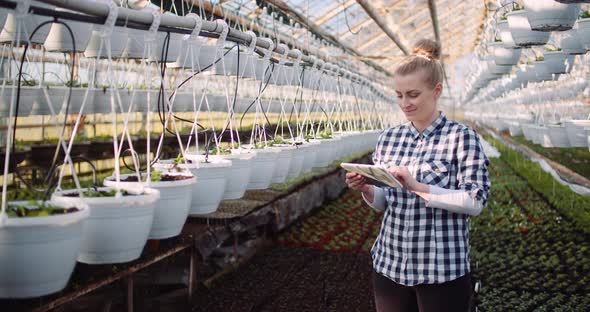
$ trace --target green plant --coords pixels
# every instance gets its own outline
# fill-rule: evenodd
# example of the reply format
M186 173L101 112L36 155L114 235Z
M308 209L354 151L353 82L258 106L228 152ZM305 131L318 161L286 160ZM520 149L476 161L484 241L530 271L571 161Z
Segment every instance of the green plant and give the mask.
M156 170L152 170L150 174L150 177L151 181L156 182L158 182L162 180L162 172Z
M273 140L268 142L268 145L271 146L284 144L288 144L283 138L282 136L276 135Z
M332 137L332 133L331 129L326 129L321 132L320 133L319 135L321 139L331 139Z
M536 58L537 63L538 62L543 61L545 60L544 56L539 56L537 57Z
M495 42L501 42L503 41L499 38L495 38L494 41Z
M590 12L587 10L586 10L582 12L581 17L584 18L590 18Z
M551 52L558 52L563 50L560 48L552 48L548 47L544 49L546 50L544 51Z
M8 217L39 217L55 215L71 213L73 212L80 211L76 208L65 208L57 206L51 205L45 202L40 202L32 200L23 205L13 205L9 204L7 207L7 213Z

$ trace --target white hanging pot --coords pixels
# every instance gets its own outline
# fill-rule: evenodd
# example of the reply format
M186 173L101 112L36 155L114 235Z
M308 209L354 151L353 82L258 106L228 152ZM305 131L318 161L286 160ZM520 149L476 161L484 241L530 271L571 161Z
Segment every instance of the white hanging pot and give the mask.
M202 45L199 51L197 64L199 69L203 71L208 70L211 68L215 67L215 63L218 59L217 52L218 47L214 45ZM222 49L220 53L222 56L225 51ZM221 63L221 60L217 61ZM218 57L221 58L221 56Z
M276 161L275 169L272 176L271 183L281 183L285 181L289 172L293 155L296 151L296 147L292 145L275 145L271 148L277 148L280 152Z
M535 69L536 79L533 81L548 81L557 79L559 76L559 74L554 74L546 63L545 61L538 61L534 63Z
M232 165L232 161L213 156L209 156L208 162L204 163L205 157L201 155L186 153L185 157L193 163L179 164L179 167L190 170L198 178L197 183L193 184L192 192L191 208L188 215L202 215L215 212L218 208L226 189L227 180L231 178L230 174ZM172 160L164 160L155 165L155 168L168 168L174 165Z
M124 28L118 28L118 27L114 29L110 38L111 50L111 58L120 58L123 54L127 46L129 33L128 29ZM101 42L101 26L94 26L91 37L87 46L84 52L84 56L88 58L107 58L106 48L106 44L104 42L103 45L102 50L99 51Z
M126 30L128 34L127 38L128 38L125 46L124 51L121 56L123 58L136 59L140 59L144 58L145 37L146 31L141 30L137 29L127 28Z
M572 147L588 147L588 143L587 134L584 128L590 128L590 120L565 120L565 126L569 141Z
M304 158L302 164L301 173L303 174L311 172L316 162L317 153L319 149L319 144L320 144L319 140L317 141L316 141L311 140L303 145L307 146L304 151Z
M272 80L272 76L273 68L269 59L268 59L261 58L256 61L255 68L255 76L257 80L260 80L265 82L268 81ZM274 70L276 70L276 66L275 64Z
M149 187L160 191L160 198L155 202L154 215L148 239L164 239L174 237L179 235L186 221L191 204L191 191L197 180L190 172L184 172L166 172L161 175L165 178L161 181L151 181ZM121 175L120 187L124 189L128 188L133 189L140 188L143 182L136 182L136 175L132 174ZM114 188L116 184L115 177L111 176L106 178L102 183L106 186ZM124 181L135 178L135 182ZM145 181L145 175L141 178Z
M549 135L549 130L547 127L543 126L538 126L535 128L538 133L537 136L537 140L536 144L539 144L544 147L553 147L550 136Z
M575 61L575 56L571 55L567 55L560 51L546 51L544 54L545 63L550 73L558 74L562 74L571 72Z
M252 173L253 162L256 156L256 152L252 150L240 149L234 149L230 155L220 155L221 158L231 160L232 164L227 181L226 188L222 198L225 200L238 199L242 198L245 192Z
M280 149L266 148L261 149L256 149L256 156L253 161L252 168L251 176L248 184L247 189L266 189L270 185L275 171L276 163L280 153ZM249 148L249 145L244 147Z
M159 62L163 61L166 62L176 62L181 53L182 48L183 34L175 33L170 32L170 37L167 52L167 54L164 46L166 42L167 33L158 32L156 40L150 43L152 45L151 52L152 52L149 58L150 61ZM162 55L162 51L164 51L164 55Z
M553 0L524 0L524 5L526 9L527 17L532 30L541 31L562 31L571 29L577 18L580 8L580 4L565 4L557 2Z
M21 27L17 34L17 21L14 14L7 10L2 10L6 21L2 23L3 27L0 36L0 43L5 43L16 42L18 36L22 45L38 25L46 21L52 20L52 18L33 14L29 14L22 18L24 27ZM45 41L50 29L51 23L40 28L31 39L31 43L41 44ZM35 2L34 5L39 7L52 9L56 6Z
M553 147L563 148L566 147L570 147L569 139L567 133L566 128L563 126L553 125L549 125L548 127L547 125L549 137Z
M505 48L510 49L519 48L514 41L507 20L501 20L497 22L497 27L502 41L501 43Z
M291 162L287 176L287 179L293 179L297 177L302 174L303 168L303 163L305 159L306 154L310 151L310 145L305 144L301 144L296 146L296 148L292 156Z
M147 240L152 225L155 203L159 198L159 191L149 188L144 188L142 195L130 195L119 197L72 197L67 195L86 190L70 190L53 193L52 200L63 203L72 203L81 202L87 204L90 210L90 214L85 226L82 245L78 258L79 262L90 264L123 263L139 258ZM98 191L111 191L111 187L98 188Z
M518 136L523 135L522 130L519 123L520 122L514 121L508 123L509 132L511 136Z
M30 87L21 86L21 90L19 107L18 116L28 116L32 111L34 106L37 107L46 105L43 96L42 98L41 90L38 86L34 86ZM14 100L16 100L16 96L17 88L13 86L5 86L4 88L0 87L0 117L8 117L9 115L10 102L12 97L12 92L14 92Z
M50 201L46 204L63 208L77 208L78 211L64 214L30 217L8 217L5 224L0 227L0 268L0 298L29 298L42 296L60 291L66 286L75 266L82 241L84 224L89 214L88 207L80 202L70 203L59 203ZM8 202L7 205L28 205L26 201Z
M516 45L524 47L534 46L539 45L543 45L547 43L550 37L550 32L533 31L528 21L526 14L526 10L522 9L524 10L512 11L506 15L510 31Z
M582 55L586 53L586 48L581 44L582 40L578 37L578 32L574 29L562 32L561 42L561 46L563 53L571 55Z
M44 43L44 48L50 52L84 52L88 44L92 31L92 24L73 21L66 21L72 31L75 41L75 48L69 31L65 25L57 23L52 24L48 35ZM68 11L56 7L55 11Z
M497 42L489 44L493 51L493 58L496 65L500 65L504 66L511 65L516 65L519 61L522 53L522 49L516 48L506 48L503 42Z
M510 73L512 69L512 65L497 65L494 60L490 60L486 62L488 62L489 70L492 74L497 75L503 75L508 74Z
M590 18L583 18L585 19L580 19L576 22L576 26L574 28L577 34L578 39L580 40L580 44L587 50L590 50Z
M195 71L197 68L199 51L202 43L198 40L191 40L191 37L188 35L184 35L183 39L181 42L180 52L177 59L174 63L168 64L169 67L174 68L182 68L189 69L194 67Z

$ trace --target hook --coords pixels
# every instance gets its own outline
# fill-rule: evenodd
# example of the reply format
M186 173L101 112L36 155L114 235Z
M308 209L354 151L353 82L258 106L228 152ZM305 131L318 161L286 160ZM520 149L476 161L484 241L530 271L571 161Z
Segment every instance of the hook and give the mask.
M198 37L200 32L202 28L203 22L200 16L196 14L191 12L185 16L194 19L195 25L189 38L189 40L194 41L198 40Z

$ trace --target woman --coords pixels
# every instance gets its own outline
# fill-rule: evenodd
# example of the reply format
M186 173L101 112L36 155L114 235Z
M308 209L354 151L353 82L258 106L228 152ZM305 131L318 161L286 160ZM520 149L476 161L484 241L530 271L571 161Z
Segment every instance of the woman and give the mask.
M414 48L413 54L402 61L395 70L394 85L400 107L409 122L384 131L379 138L373 157L374 164L385 166L403 184L404 188L381 188L369 185L362 176L347 172L346 182L350 189L361 191L364 199L373 208L385 211L381 229L371 251L373 262L373 282L377 311L418 311L423 312L438 311L469 311L472 292L469 270L469 241L468 218L479 214L487 199L490 187L487 168L488 162L475 131L466 126L447 119L437 108L437 102L443 90L443 69L439 60L440 48L436 42L429 40L420 40Z

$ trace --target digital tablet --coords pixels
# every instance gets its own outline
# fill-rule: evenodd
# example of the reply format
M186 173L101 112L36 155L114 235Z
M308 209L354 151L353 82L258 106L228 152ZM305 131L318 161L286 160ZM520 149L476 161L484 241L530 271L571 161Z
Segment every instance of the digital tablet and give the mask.
M385 186L397 188L403 188L402 184L389 172L385 168L374 165L363 164L347 163L341 163L341 167L349 172L353 172L359 174L363 176L367 179L369 184L375 185L381 187L385 187Z

